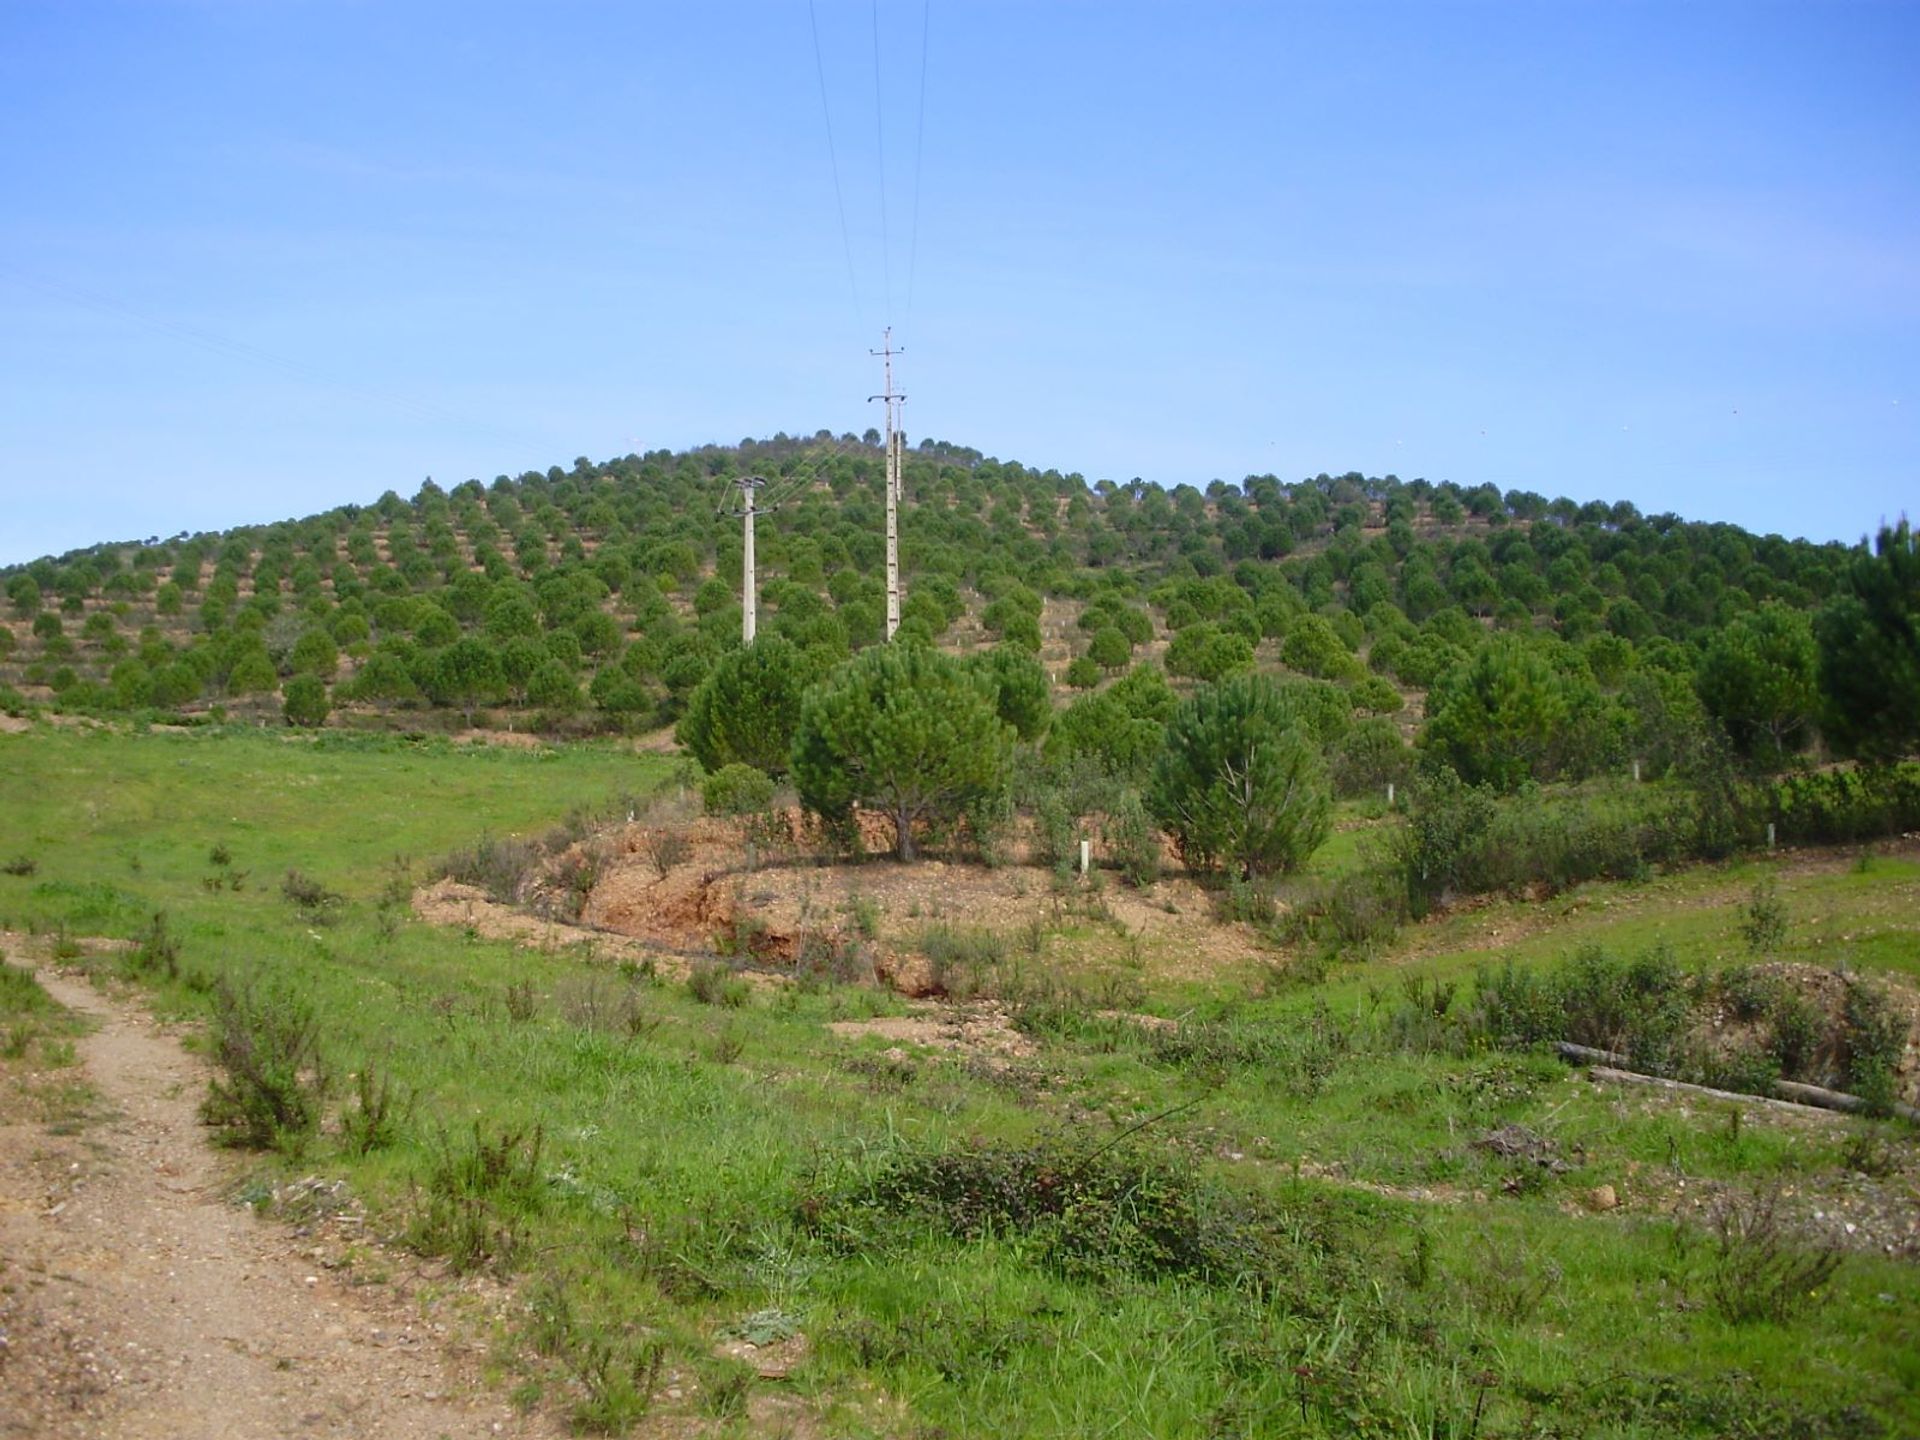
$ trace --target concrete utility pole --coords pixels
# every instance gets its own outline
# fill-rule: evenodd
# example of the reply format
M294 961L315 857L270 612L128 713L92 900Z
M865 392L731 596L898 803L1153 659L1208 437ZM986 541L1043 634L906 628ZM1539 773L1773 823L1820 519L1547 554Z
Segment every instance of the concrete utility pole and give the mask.
M743 644L750 645L754 642L757 624L757 598L755 568L755 515L763 512L756 509L755 492L767 483L761 476L741 476L734 482L742 493L742 507L733 513L742 518L744 523L743 548L743 609L742 628Z
M883 348L870 354L883 357L884 393L868 397L870 402L881 399L886 405L886 520L886 640L893 640L900 623L901 597L898 550L898 508L903 495L903 434L900 427L900 407L907 396L895 393L891 365L893 355L900 353L891 346L891 330L888 326L883 333Z

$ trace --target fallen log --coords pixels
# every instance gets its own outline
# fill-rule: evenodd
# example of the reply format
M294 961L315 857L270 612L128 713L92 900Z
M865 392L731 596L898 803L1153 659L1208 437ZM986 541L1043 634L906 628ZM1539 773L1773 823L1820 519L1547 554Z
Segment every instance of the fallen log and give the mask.
M1771 1097L1731 1091L1658 1077L1633 1068L1630 1056L1567 1042L1556 1042L1555 1051L1568 1062L1592 1066L1596 1078L1649 1084L1668 1089L1730 1100L1759 1100L1769 1103L1858 1114L1871 1113L1872 1105L1861 1097L1800 1082L1775 1080ZM1920 1108L1895 1101L1888 1107L1891 1114L1910 1123L1920 1124Z

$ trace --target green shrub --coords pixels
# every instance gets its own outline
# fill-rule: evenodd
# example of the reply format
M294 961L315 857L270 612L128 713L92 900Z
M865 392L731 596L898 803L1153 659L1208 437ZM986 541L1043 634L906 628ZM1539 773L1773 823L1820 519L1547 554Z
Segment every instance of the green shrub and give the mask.
M690 969L687 982L689 994L699 1003L724 1008L742 1008L748 1002L751 992L747 981L735 973L726 965L717 961L695 962Z
M297 1154L319 1123L328 1078L320 1046L319 1023L310 1006L294 995L222 982L214 990L213 1059L220 1072L212 1078L199 1111L203 1122L221 1131L224 1144Z
M1832 770L1789 776L1763 791L1763 819L1772 821L1780 844L1847 844L1920 830L1920 764Z
M1141 889L1159 880L1162 862L1162 833L1149 815L1139 794L1127 787L1109 807L1103 831L1110 857L1128 884Z
M179 946L174 936L170 933L166 913L162 911L154 914L149 924L137 939L135 948L127 955L127 968L134 974L151 979L173 980L179 977Z
M943 924L926 928L918 938L917 947L930 963L933 990L950 998L962 1000L992 993L1007 955L1007 943L1004 936L984 929L961 929Z
M1660 1073L1669 1068L1689 1018L1691 997L1686 979L1664 946L1655 947L1630 960L1617 959L1596 945L1587 945L1561 966L1547 971L1519 967L1510 960L1497 972L1483 967L1476 975L1477 1028L1488 1038L1507 1047L1561 1041L1627 1054L1636 1067Z
M1847 980L1842 1013L1841 1066L1849 1089L1882 1113L1897 1097L1897 1073L1904 1056L1908 1030L1907 1022L1878 985L1863 979Z
M773 779L763 771L748 765L736 762L727 764L705 777L701 786L704 808L709 815L735 816L764 811L771 805L775 788Z
M340 1117L342 1137L349 1150L363 1156L390 1147L397 1142L412 1111L413 1097L395 1082L391 1076L380 1072L371 1061L362 1065L356 1076L355 1106L343 1111Z
M424 1181L414 1192L412 1213L403 1237L420 1254L446 1257L455 1273L468 1273L489 1266L500 1272L510 1271L525 1243L528 1218L542 1208L540 1161L544 1132L536 1125L531 1131L504 1129L490 1140L476 1120L470 1144L456 1147L442 1135Z
M1785 1322L1824 1298L1825 1289L1839 1269L1843 1258L1837 1240L1809 1249L1795 1235L1787 1218L1780 1213L1777 1190L1768 1190L1746 1199L1730 1194L1721 1199L1710 1216L1716 1244L1707 1278L1708 1295L1715 1311L1730 1323Z

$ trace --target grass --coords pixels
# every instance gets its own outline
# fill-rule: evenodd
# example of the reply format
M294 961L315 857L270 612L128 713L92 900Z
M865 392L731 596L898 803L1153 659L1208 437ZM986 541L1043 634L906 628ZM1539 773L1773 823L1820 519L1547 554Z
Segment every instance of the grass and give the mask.
M568 813L663 781L668 764L607 744L531 753L356 737L301 742L257 732L130 736L44 730L0 738L0 805L35 873L0 877L0 919L10 928L143 938L175 963L129 967L164 1009L208 1017L222 983L295 998L322 1022L318 1047L336 1083L297 1172L345 1177L383 1225L456 1269L488 1270L518 1285L527 1317L501 1344L505 1385L586 1431L612 1432L664 1410L698 1433L741 1433L769 1387L713 1353L725 1336L797 1331L811 1348L787 1389L834 1435L1503 1436L1900 1435L1920 1428L1920 1286L1912 1264L1854 1254L1829 1278L1666 1217L1646 1198L1680 1178L1756 1193L1838 1174L1858 1122L1796 1128L1604 1091L1535 1054L1421 1049L1394 1027L1405 975L1463 983L1491 957L1557 963L1587 938L1628 953L1661 939L1689 969L1748 959L1738 926L1757 879L1771 874L1787 921L1778 956L1911 971L1919 865L1883 859L1862 872L1762 862L1571 892L1543 906L1498 905L1409 932L1377 958L1335 968L1323 984L1260 991L1251 977L1161 985L1108 1006L1069 926L1036 951L931 924L917 942L970 990L1008 984L1029 1053L1006 1057L831 1036L828 1023L898 1011L897 1001L821 977L783 988L748 987L717 966L693 985L418 924L392 898L395 854L425 863L479 841L541 835ZM1817 1292L1780 1313L1730 1315L1714 1301L1751 1275L1811 1278ZM1527 1126L1568 1162L1564 1173L1498 1157L1471 1142L1506 1124ZM47 1014L11 970L0 972L0 1034ZM1618 1213L1586 1214L1583 1197L1605 1183L1630 1202ZM339 900L308 906L278 882L290 872ZM1167 1030L1091 1012L1140 1008L1175 1021ZM1893 1132L1891 1164L1914 1165L1912 1137ZM270 1150L253 1164L289 1175L292 1158Z

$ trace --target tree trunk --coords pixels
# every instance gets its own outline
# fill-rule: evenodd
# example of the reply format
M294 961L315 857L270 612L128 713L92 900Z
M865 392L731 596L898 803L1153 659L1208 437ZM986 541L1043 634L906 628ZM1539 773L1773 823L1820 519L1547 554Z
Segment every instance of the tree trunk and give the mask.
M912 862L917 858L913 841L911 816L905 809L895 811L894 817L896 828L896 858L903 862Z

